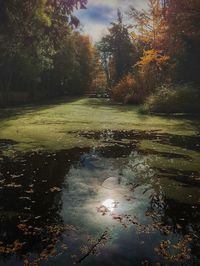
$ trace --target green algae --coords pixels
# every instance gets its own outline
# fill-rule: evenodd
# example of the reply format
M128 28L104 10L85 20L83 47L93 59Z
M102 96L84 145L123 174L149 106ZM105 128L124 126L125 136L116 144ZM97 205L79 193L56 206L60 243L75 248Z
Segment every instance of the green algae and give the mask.
M139 114L137 107L112 104L107 100L103 99L90 99L84 98L66 102L55 105L50 105L11 109L10 112L12 115L6 118L2 118L0 121L0 139L9 139L18 142L15 148L23 151L35 148L42 148L50 150L56 150L70 148L77 146L85 147L95 145L94 140L89 140L83 137L78 139L76 135L71 132L86 131L120 130L158 131L162 133L166 133L184 135L193 135L197 133L197 128L191 120L152 116Z
M139 145L140 149L143 150L150 150L155 151L159 154L155 155L149 154L150 162L151 166L154 167L162 169L162 168L169 169L174 169L182 171L199 172L200 172L200 157L199 152L187 149L182 148L182 147L166 145L158 143L153 141L147 140L142 140ZM169 152L172 156L172 158L166 158L162 156L163 151L164 152ZM173 154L185 156L189 157L185 159L181 158L173 158Z
M162 186L162 192L163 192L165 197L169 198L182 203L194 205L200 203L200 190L198 186L185 186L184 183L178 182L175 180L170 179L166 178L162 178L160 181L160 185Z
M113 240L106 248L110 253L117 245L119 253L125 247L132 247L137 252L141 246L146 258L147 251L154 259L154 248L162 239L180 238L190 230L199 238L200 179L199 181L200 166L198 124L196 120L140 115L136 107L110 104L107 100L93 99L78 99L67 103L62 103L55 105L20 108L11 111L10 115L1 119L0 126L0 152L4 151L0 157L2 182L2 205L6 209L1 211L3 218L3 236L12 238L18 233L19 225L23 225L25 220L30 228L42 228L38 233L36 242L33 237L22 235L23 242L32 248L38 249L38 243L49 244L52 237L47 228L59 228L61 220L65 224L71 224L78 228L76 238L86 243L84 234L90 234L97 239L107 227ZM96 210L108 199L113 199L119 202L119 214L134 216L134 226L129 228L117 220L124 217L119 215L112 219L112 215L103 215ZM146 222L146 227L138 227L141 231L139 236L134 227L138 221L141 225ZM161 226L149 235L148 229L152 224ZM80 247L73 240L69 239L71 246ZM60 266L63 262L59 261L60 256L56 256L56 261ZM162 230L163 226L167 229L166 236ZM64 263L71 264L64 257ZM115 256L111 252L111 262ZM128 256L125 249L122 255ZM168 229L169 223L171 228L171 233ZM93 261L87 265L95 265ZM62 240L67 239L65 234ZM148 213L153 215L151 219ZM22 186L17 188L17 184Z
M183 147L167 145L159 143L157 141L143 140L138 144L140 151L148 151L147 160L150 166L154 169L158 170L157 176L159 177L159 183L162 188L162 191L165 197L186 204L200 204L200 156L199 152L183 148ZM162 157L163 153L168 153L172 156L168 158L163 156ZM180 158L174 158L173 155L180 156Z

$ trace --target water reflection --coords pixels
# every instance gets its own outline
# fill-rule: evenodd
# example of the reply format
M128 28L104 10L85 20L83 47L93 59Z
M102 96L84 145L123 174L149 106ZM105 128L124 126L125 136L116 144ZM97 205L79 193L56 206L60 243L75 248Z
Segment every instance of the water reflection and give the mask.
M1 162L0 185L0 198L1 202L0 213L0 250L1 256L0 265L31 265L30 263L37 265L71 265L75 262L80 262L84 265L90 266L97 265L139 265L143 262L148 261L149 265L163 264L176 265L183 263L187 265L198 265L200 250L199 244L200 230L199 226L200 212L199 204L189 202L185 203L181 201L182 194L187 188L180 183L178 192L175 197L166 190L166 183L162 180L169 179L170 191L177 190L172 181L173 177L163 176L163 171L152 168L147 157L142 153L138 153L134 142L119 144L119 137L115 143L100 146L93 149L76 149L54 153L41 152L22 155L18 155L14 158L4 157ZM115 138L115 134L110 134L109 137ZM97 254L101 251L101 256L92 256ZM173 175L179 174L173 169ZM131 138L128 132L127 138ZM188 257L184 256L182 250Z
M117 206L117 202L112 199L108 199L106 200L102 203L102 207L103 206L108 209L109 212L113 212L114 210Z

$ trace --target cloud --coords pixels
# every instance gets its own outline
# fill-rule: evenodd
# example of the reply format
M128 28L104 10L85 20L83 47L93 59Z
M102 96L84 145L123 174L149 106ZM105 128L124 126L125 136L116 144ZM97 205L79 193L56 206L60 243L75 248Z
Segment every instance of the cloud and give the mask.
M127 10L129 5L132 5L139 9L144 8L145 8L147 4L147 0L88 0L87 10L79 10L76 14L79 19L80 19L81 23L84 33L89 34L93 40L95 43L95 41L99 41L102 36L108 31L106 30L110 23L116 19L117 11L118 7L122 12Z
M102 24L103 23L108 22L110 18L113 13L113 8L107 5L91 5L88 10L86 10L84 11L88 13L87 14L85 13L86 18L90 21Z

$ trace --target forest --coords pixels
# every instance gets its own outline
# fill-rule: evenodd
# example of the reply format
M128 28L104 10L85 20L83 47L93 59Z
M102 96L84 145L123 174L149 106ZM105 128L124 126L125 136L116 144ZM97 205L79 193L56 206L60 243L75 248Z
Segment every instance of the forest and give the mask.
M2 1L0 9L1 26L0 31L0 49L1 53L0 64L0 102L2 106L13 104L24 103L58 97L65 95L106 94L112 99L119 102L143 105L142 111L162 113L199 113L200 55L200 5L198 0L170 1L149 0L148 8L144 10L138 10L130 5L124 14L118 9L115 21L110 23L107 34L103 36L99 42L93 43L90 38L79 31L80 21L72 13L79 8L87 10L87 1L50 1L45 0L31 1Z
M0 266L71 266L76 265L93 266L200 266L200 91L200 0L0 0Z

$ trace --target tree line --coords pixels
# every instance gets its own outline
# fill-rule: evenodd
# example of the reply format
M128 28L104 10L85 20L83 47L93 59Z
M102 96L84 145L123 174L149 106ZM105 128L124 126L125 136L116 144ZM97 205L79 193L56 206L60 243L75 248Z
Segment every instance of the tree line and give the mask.
M148 8L144 10L136 10L134 6L130 6L125 14L118 11L116 22L112 23L108 30L108 34L102 38L98 45L107 78L107 82L111 97L118 101L126 103L145 103L148 109L161 111L163 104L163 112L170 111L190 111L192 106L193 111L197 111L200 98L199 93L200 77L199 73L200 65L200 2L197 0L148 0ZM128 18L128 23L123 22L123 17ZM170 110L170 102L175 107ZM166 99L167 102L161 99Z
M91 82L91 74L93 67L93 48L88 36L81 35L77 29L79 22L77 18L73 15L75 9L85 9L87 0L68 0L64 1L46 0L0 0L0 104L3 105L21 102L25 102L59 96L65 94L82 94Z
M148 111L170 112L183 111L195 111L199 110L200 58L200 0L148 0L148 8L144 10L137 10L132 4L123 15L119 9L117 15L117 20L110 24L107 35L103 36L99 42L93 45L89 37L84 35L77 29L79 21L73 14L76 9L86 9L87 0L0 0L0 105L14 104L20 102L24 103L66 95L81 95L87 93L108 93L113 100L125 103L143 104Z

